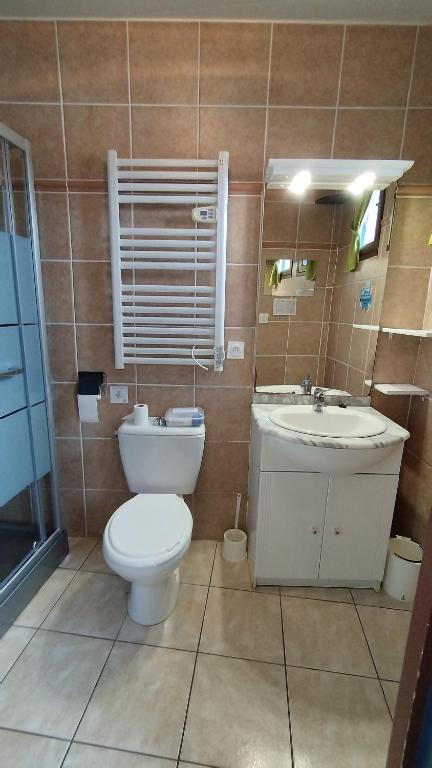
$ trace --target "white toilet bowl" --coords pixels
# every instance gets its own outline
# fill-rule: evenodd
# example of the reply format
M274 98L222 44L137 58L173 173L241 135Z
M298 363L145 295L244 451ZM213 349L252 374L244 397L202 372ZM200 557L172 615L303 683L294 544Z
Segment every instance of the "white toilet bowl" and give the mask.
M116 509L106 526L103 539L103 553L106 561L113 571L131 583L128 607L130 617L139 624L150 625L162 622L169 616L175 606L179 588L179 574L178 565L188 550L191 539L193 520L189 509L181 497L174 494L152 494L140 493Z

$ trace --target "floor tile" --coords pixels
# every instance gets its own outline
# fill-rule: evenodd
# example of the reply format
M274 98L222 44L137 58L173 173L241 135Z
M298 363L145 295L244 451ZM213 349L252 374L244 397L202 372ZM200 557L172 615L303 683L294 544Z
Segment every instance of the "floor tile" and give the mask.
M180 578L182 582L201 585L209 585L214 557L216 542L204 540L193 540L186 555L180 565Z
M384 768L391 731L391 721L381 688L379 680L287 667L294 760L295 766L312 768Z
M377 677L374 668L354 605L316 600L282 597L282 606L286 660L288 665Z
M81 566L81 571L88 571L98 573L114 574L112 570L107 564L103 556L102 541L99 541Z
M71 738L87 703L112 645L109 641L55 633L39 630L30 642L0 687L0 727L20 729L61 738Z
M165 622L152 626L143 626L136 623L127 615L119 636L119 640L166 647L175 649L195 651L198 645L208 588L204 586L188 584L181 584L177 603L174 610Z
M18 657L33 636L36 630L32 628L17 626L11 626L7 631L0 639L0 681L3 679Z
M175 768L176 764L175 761L118 751L106 748L73 743L62 768Z
M396 704L399 688L399 683L387 681L382 681L382 685L387 702L391 712L392 716L394 716Z
M253 660L274 662L284 664L280 600L277 596L230 589L210 588L199 651Z
M68 742L35 735L5 730L0 730L0 751L2 768L59 768L68 747Z
M285 676L283 667L264 663L199 654L194 678L181 755L182 760L230 768L249 768L254 765L263 768L289 768L291 764Z
M98 540L97 538L89 537L69 537L68 541L69 545L69 553L59 566L60 568L79 569L89 554L95 546Z
M77 739L98 745L121 748L175 759L178 753L194 665L195 655L188 652L123 643L116 643L78 731Z
M250 590L252 589L249 571L248 561L247 559L234 563L225 561L222 556L222 544L218 542L211 582L211 586L215 586L238 589Z
M111 639L116 637L124 619L127 609L127 584L117 576L100 573L91 573L80 571L68 587L43 624L43 629L49 629Z
M387 680L399 681L401 673L411 615L410 612L381 608L358 606L358 611L380 678Z
M372 589L351 589L351 591L354 601L357 605L362 605L378 607L384 607L410 611L411 611L413 603L396 600L388 595L382 590L378 592Z
M282 595L286 596L340 602L352 604L353 601L349 589L341 588L329 588L307 587L285 587L281 586L280 591Z
M76 573L76 570L60 569L60 568L55 571L42 586L35 596L26 607L16 620L14 624L38 628L74 577Z

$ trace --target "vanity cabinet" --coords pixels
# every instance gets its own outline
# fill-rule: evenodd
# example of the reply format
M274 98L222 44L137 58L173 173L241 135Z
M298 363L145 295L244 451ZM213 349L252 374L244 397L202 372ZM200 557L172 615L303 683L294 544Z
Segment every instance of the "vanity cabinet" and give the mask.
M259 526L256 535L255 569L258 583L334 584L375 583L382 579L398 481L398 477L391 475L332 475L302 472L261 472L259 478L258 501Z

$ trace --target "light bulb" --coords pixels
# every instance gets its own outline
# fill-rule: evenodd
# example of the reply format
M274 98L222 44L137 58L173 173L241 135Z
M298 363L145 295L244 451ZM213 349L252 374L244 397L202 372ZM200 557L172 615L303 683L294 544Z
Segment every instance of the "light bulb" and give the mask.
M303 195L306 189L311 183L312 179L311 175L309 171L304 170L297 173L293 178L288 188L290 192L291 192L297 195Z
M358 176L348 187L348 191L357 196L361 194L368 188L372 187L374 183L376 178L376 174L372 171L368 171Z

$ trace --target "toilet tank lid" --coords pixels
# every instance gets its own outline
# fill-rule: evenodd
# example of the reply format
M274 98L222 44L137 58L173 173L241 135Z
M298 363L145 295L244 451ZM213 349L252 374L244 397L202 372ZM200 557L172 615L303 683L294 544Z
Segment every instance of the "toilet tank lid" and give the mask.
M167 437L180 436L201 437L205 435L205 425L193 427L170 427L157 425L155 418L149 418L148 424L142 425L135 425L133 412L124 418L118 429L118 434L136 436L156 436Z

